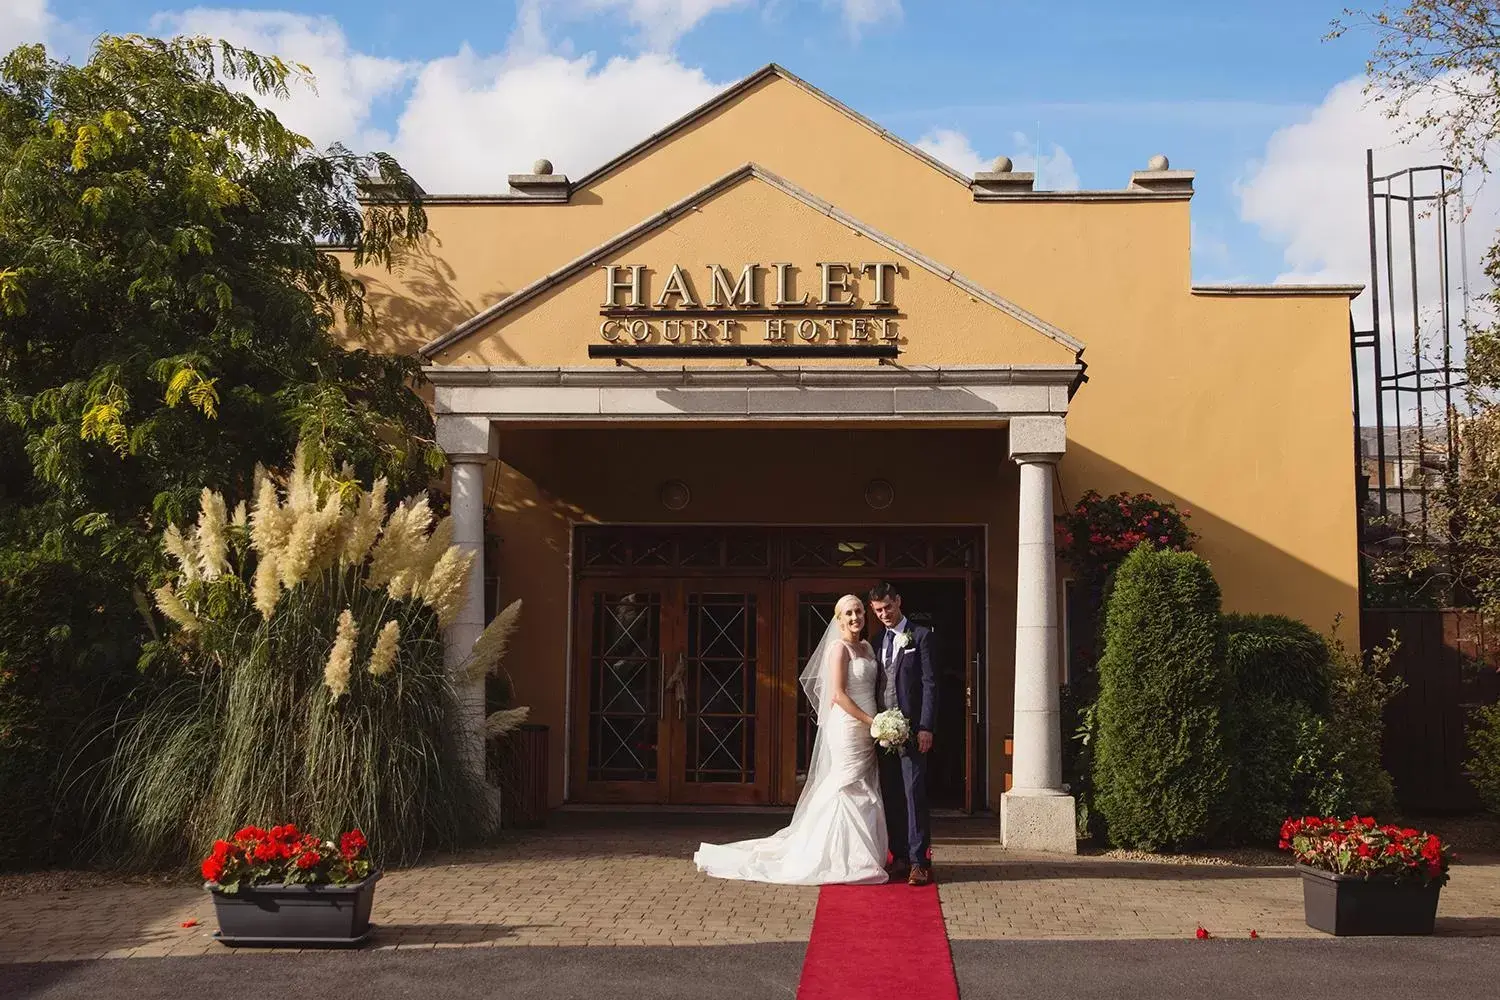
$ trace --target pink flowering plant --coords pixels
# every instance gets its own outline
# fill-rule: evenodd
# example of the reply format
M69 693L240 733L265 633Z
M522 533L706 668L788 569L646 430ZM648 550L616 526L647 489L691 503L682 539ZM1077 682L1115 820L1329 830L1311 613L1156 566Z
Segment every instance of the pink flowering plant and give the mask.
M1298 863L1320 870L1370 879L1387 879L1443 885L1449 880L1449 867L1456 859L1450 846L1434 834L1409 828L1378 824L1370 817L1335 818L1331 817L1288 818L1281 831L1280 848L1290 852Z
M1144 543L1160 549L1188 552L1198 537L1186 526L1191 510L1180 510L1171 502L1158 500L1148 493L1117 493L1106 497L1091 489L1082 495L1071 510L1055 517L1056 541L1059 552L1083 579L1099 583L1137 547Z

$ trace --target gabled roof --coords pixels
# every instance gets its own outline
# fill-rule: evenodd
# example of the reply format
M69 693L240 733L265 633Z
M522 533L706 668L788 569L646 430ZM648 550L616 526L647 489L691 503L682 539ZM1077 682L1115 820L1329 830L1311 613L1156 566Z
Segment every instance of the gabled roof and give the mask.
M972 179L920 149L775 63L771 63L723 90L714 97L578 179L569 179L565 191L556 200L518 192L483 194L426 194L423 201L433 204L452 203L510 203L543 205L568 200L573 192L598 182L699 121L711 116L769 78L779 78L793 85L934 169L966 187L971 187Z
M695 208L711 198L749 179L761 181L880 245L1045 336L1081 355L1085 345L1054 325L975 283L961 274L864 223L804 189L754 163L747 163L690 195L487 308L422 347L419 353L426 359L559 284L563 283Z
M778 77L792 84L942 173L967 187L972 179L930 155L775 63L771 63L726 89L716 96L574 182L573 188L585 187L600 180L697 121L710 116L722 107L732 102L767 79Z

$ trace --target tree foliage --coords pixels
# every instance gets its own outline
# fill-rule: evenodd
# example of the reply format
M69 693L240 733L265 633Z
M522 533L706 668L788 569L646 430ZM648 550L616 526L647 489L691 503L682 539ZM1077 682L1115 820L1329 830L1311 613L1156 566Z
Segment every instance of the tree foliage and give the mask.
M281 463L301 436L316 450L348 456L360 471L386 474L403 487L420 471L431 420L411 386L415 362L340 346L330 334L338 321L355 333L371 319L361 285L342 270L329 244L351 247L355 261L389 265L427 226L413 182L389 156L317 150L232 85L247 84L256 95L282 95L307 72L283 61L199 38L104 37L81 67L49 59L41 46L20 47L0 62L0 412L7 432L19 438L28 466L11 498L32 511L54 542L94 539L85 550L132 567L156 563L151 528L182 517L205 484L243 496L256 462Z

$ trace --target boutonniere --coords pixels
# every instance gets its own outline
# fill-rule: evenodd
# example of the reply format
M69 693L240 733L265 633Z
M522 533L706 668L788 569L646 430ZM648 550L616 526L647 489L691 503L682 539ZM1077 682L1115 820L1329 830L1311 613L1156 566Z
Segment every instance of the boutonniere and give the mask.
M914 637L911 631L907 630L897 634L893 641L895 648L899 650L909 647L914 641Z

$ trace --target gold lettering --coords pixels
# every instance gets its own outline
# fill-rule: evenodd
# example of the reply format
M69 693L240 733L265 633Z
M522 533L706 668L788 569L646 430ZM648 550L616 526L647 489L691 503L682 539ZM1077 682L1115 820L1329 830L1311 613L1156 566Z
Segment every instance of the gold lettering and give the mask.
M600 335L602 339L608 342L618 342L620 338L620 325L618 321L614 319L607 319L600 324Z
M779 306L807 305L810 300L810 293L805 293L800 301L793 301L789 297L792 293L790 272L792 265L788 263L774 263L770 265L776 272L776 280L777 296L774 305Z
M849 264L837 262L817 262L822 274L822 301L825 306L845 307L854 305L853 295L848 283L851 268ZM835 295L848 295L848 299L840 299Z
M831 342L838 342L840 339L840 324L847 322L847 318L835 316L829 318L829 338Z
M732 287L729 282L729 273L721 266L716 264L708 266L711 278L709 305L715 307L732 306L736 305L754 307L759 305L756 286L759 265L751 263L745 265L737 282ZM727 303L721 299L721 295L728 299Z
M811 319L804 319L798 322L797 334L800 338L810 343L818 340L820 332L819 326L817 322Z
M617 265L603 265L606 278L606 293L603 308L618 308L618 292L623 289L628 289L630 293L629 307L636 308L643 306L643 265L631 265L628 269L631 275L626 279L620 279L617 274L622 268Z
M705 319L696 319L692 321L692 339L694 343L713 343L713 338L709 330L709 321Z
M733 330L736 325L736 321L728 317L724 317L720 322L722 326L722 340L725 344L734 342Z
M641 343L645 341L649 338L651 330L647 322L643 319L638 319L630 322L628 329L629 334L636 343Z
M887 343L898 343L898 334L894 324L888 317L877 317L873 320L879 327L881 340Z
M855 317L852 321L852 329L851 340L855 342L867 342L869 338L868 320L864 317Z
M765 341L773 343L786 343L786 333L784 327L784 321L778 318L768 318L765 322Z
M663 328L662 338L666 341L676 343L682 339L683 334L682 327L684 321L675 319L665 319L662 324Z
M874 296L870 302L871 306L887 306L892 304L893 289L887 282L887 274L899 275L899 264L892 262L869 262L861 264L860 273L871 273L874 278Z
M680 265L674 265L655 304L659 308L667 307L669 297L676 296L681 299L680 305L688 309L699 305L687 277Z

